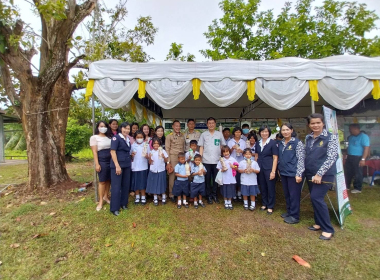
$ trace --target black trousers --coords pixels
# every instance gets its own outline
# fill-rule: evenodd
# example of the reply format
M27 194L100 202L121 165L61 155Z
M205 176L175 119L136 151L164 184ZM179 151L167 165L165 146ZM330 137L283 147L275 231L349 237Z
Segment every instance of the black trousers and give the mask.
M111 193L110 210L111 212L118 211L119 211L122 206L126 206L128 203L129 193L130 187L131 167L126 167L128 168L121 168L122 172L120 175L116 175L116 170L115 168L111 168Z
M276 192L275 187L276 181L275 179L271 180L269 179L271 174L272 170L267 170L261 169L259 174L258 175L259 181L262 197L262 206L266 206L269 209L273 209L275 205L275 196Z
M353 178L355 178L353 184L355 189L359 190L360 191L362 190L363 176L363 172L362 167L359 166L362 156L358 156L348 155L345 164L345 176L346 188L350 190L350 185Z
M206 197L217 197L217 184L215 181L216 176L218 171L217 167L216 169L217 164L205 164L204 162L203 166L204 165L207 171L205 178L206 188Z
M325 196L331 187L331 184L325 183L319 184L315 184L311 181L313 176L307 176L307 180L310 192L311 200L314 212L314 216L315 224L320 226L322 231L329 233L334 233L334 229L331 224L329 212L327 205L324 199ZM322 181L327 182L334 182L336 176L332 175L322 176Z
M288 215L289 215L296 219L299 219L300 215L300 201L302 185L302 180L301 183L297 183L295 177L285 176L281 175L281 180L283 188L286 201L286 207Z

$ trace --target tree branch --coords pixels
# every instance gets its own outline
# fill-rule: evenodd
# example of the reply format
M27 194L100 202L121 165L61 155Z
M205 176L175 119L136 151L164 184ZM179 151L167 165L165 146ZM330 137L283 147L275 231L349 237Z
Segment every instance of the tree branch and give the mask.
M67 71L74 67L80 60L85 58L87 56L83 54L82 55L75 57L75 59L66 66L66 70L64 71Z
M20 99L18 95L15 90L12 80L11 74L7 65L0 66L1 70L1 81L6 93L15 109L19 117L21 117L21 115L22 111L21 106L17 106L20 101Z

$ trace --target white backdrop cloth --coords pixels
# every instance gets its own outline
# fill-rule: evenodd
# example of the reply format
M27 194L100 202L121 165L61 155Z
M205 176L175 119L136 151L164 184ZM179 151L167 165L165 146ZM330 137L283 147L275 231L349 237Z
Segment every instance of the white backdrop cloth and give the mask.
M116 80L131 80L139 78L144 81L149 81L165 79L169 79L172 81L189 81L195 78L205 81L220 81L225 78L239 81L246 80L252 80L258 78L263 78L267 80L281 80L293 77L302 80L319 80L326 77L330 77L336 79L355 79L359 77L364 77L368 79L380 79L380 60L377 58L373 58L351 55L341 55L318 59L306 59L290 57L273 60L259 61L253 61L229 59L217 61L203 62L189 62L171 61L139 63L126 62L117 60L103 60L92 63L89 68L89 79L102 79L107 77Z
M257 79L255 85L256 94L260 97L259 98L272 107L279 110L286 110L291 108L297 104L309 91L309 86L307 81L297 79L293 78L289 78L289 79L281 81L266 81L262 79Z
M331 105L338 109L346 110L351 108L357 104L367 95L372 91L373 87L373 83L372 81L362 77L352 80L337 80L330 78L325 78L318 82L318 90L321 96Z

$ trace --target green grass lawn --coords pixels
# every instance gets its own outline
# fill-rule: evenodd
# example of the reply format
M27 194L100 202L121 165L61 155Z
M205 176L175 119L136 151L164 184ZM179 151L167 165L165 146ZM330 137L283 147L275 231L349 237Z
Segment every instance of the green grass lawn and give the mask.
M131 204L129 211L123 211L118 218L110 214L108 204L99 212L95 211L94 190L83 193L66 192L58 197L51 195L42 198L34 195L21 196L14 192L0 198L0 262L0 279L380 279L380 186L365 187L362 194L349 196L355 213L348 217L344 230L340 229L332 211L331 216L336 232L335 237L330 241L318 240L319 233L309 231L306 227L313 224L313 213L309 198L302 201L301 222L296 225L286 225L279 216L285 208L281 186L277 185L278 194L275 212L271 217L260 211L244 211L241 204L236 204L233 211L224 210L222 205L213 204L197 210L192 208L178 210L172 202L164 206L154 207L151 201L144 207ZM69 173L73 179L83 182L91 180L92 162L68 164ZM17 175L16 182L26 178L26 166L10 166L0 169L1 184ZM291 257L296 254L311 264L311 269L298 265ZM335 202L335 192L330 192L330 198ZM19 244L18 248L11 248L11 244Z

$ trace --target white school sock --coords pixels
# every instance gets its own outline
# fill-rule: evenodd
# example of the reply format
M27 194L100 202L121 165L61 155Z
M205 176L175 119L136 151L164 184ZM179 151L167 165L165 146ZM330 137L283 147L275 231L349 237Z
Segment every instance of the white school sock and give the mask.
M183 204L187 204L186 199L184 199L183 202Z
M166 198L166 194L162 194L162 199L165 200Z
M194 205L198 205L198 202L196 201L194 201Z
M248 200L244 200L244 206L248 206Z
M144 200L147 198L145 196L141 196L141 199Z
M251 205L255 207L255 201L251 201Z
M181 205L182 204L180 199L179 201L178 199L178 205Z
M241 196L241 191L238 191L237 194L237 196Z
M225 204L228 205L228 200L225 200Z
M140 195L136 195L136 199L140 199Z
M157 200L158 196L157 198L157 195L154 195L154 200Z
M230 205L232 205L231 200L229 200L226 202Z
M202 200L199 200L199 203L202 204Z

